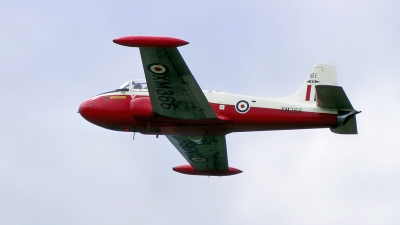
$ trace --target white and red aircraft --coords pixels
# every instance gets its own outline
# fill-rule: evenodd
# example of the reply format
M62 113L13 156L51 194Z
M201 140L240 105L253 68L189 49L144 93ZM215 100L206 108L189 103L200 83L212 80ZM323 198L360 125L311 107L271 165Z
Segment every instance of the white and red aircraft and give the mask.
M343 89L337 85L336 68L328 64L316 64L299 90L289 97L273 98L256 97L213 91L202 91L176 47L188 44L186 41L169 37L129 36L114 39L114 43L130 47L139 47L146 80L132 80L126 82L116 90L101 94L84 101L79 108L79 112L87 121L104 128L117 131L134 132L155 135L165 135L190 165L174 166L173 171L193 175L222 176L238 174L241 170L228 166L227 152L225 135L234 132L322 128L330 128L332 132L342 134L357 134L356 115L359 111L354 110Z

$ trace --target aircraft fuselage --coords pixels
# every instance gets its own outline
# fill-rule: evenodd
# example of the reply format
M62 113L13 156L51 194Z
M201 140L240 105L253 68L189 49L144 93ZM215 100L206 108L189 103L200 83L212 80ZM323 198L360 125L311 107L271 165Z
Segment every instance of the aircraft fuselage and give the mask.
M181 119L175 119L153 114L148 91L141 90L139 91L126 91L128 92L117 91L99 95L91 98L82 103L79 108L79 112L85 119L94 124L104 128L117 131L132 132L138 132L143 134L162 135L223 135L234 132L281 130L335 127L337 124L337 110L324 110L318 107L314 104L306 104L299 102L290 101L286 98L264 98L233 94L215 91L203 91L211 106L218 118L214 119L185 120Z

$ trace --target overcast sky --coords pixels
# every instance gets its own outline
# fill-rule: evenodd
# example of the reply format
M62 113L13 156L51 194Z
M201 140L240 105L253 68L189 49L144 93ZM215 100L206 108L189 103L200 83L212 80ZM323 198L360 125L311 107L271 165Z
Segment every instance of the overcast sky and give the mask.
M324 224L398 224L400 220L400 122L398 118L400 97L400 4L399 0L361 1L176 1L119 1L19 1L1 0L0 5L0 91L2 102L0 109L0 224L231 224L319 225ZM138 49L116 46L111 40L125 35L155 35L176 37L189 41L189 45L179 48L193 74L203 89L269 97L290 95L299 88L314 64L324 62L336 64L339 80L355 108L363 112L357 116L359 134L347 136L331 133L329 129L238 133L227 135L229 164L245 172L231 177L209 177L184 175L171 171L173 166L186 164L185 160L166 138L137 134L133 142L131 134L106 130L89 123L77 113L79 104L89 97L116 88L127 80L144 77Z

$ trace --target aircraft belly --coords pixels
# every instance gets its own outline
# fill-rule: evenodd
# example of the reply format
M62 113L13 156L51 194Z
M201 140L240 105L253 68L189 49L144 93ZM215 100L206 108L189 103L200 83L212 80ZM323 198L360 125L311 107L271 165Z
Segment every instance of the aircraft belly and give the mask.
M280 130L303 129L319 128L334 127L337 122L336 114L318 113L314 113L308 112L301 115L289 115L278 110L266 110L264 115L253 114L243 118L236 118L230 122L219 124L191 124L169 123L158 123L158 134L173 135L225 135L229 133L236 132L257 131ZM144 132L142 133L155 134L155 129L151 129L150 132Z

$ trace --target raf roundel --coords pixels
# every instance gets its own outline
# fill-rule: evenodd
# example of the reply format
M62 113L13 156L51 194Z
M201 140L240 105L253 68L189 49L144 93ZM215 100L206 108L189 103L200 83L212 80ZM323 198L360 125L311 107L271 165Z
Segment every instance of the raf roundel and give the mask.
M236 107L235 107L237 112L242 113L242 114L248 112L250 108L250 106L248 102L244 100L240 100L236 105Z
M164 65L154 64L150 64L150 66L149 64L147 68L151 71L149 72L151 72L155 74L164 74L168 72L168 67Z

